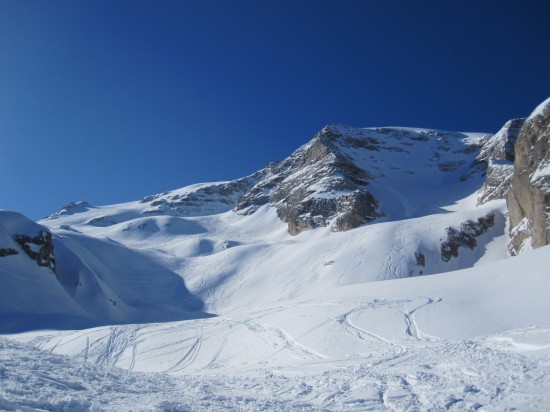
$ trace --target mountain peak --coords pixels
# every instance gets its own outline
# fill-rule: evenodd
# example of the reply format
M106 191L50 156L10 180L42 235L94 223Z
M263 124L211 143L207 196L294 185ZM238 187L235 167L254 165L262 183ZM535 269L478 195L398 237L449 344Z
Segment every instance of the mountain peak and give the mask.
M58 211L44 218L44 220L52 220L58 218L59 216L70 215L77 213L81 213L89 210L94 207L85 201L75 201L77 202L72 202L67 205L63 207Z
M242 215L254 214L262 205L275 208L279 218L288 225L289 232L294 235L310 229L328 226L334 231L346 231L377 219L396 220L437 212L440 207L450 204L476 190L481 184L486 169L475 161L481 147L482 135L426 129L395 127L357 128L339 124L324 127L309 141L280 162L273 162L249 176L232 181L198 184L156 195L146 197L125 212L118 211L114 214L102 208L97 209L85 202L76 202L49 216L47 220L93 210L87 222L91 226L108 226L143 215L204 216L233 211Z
M477 142L480 136L476 135L435 130L387 127L367 129L354 128L343 125L327 125L317 133L312 140L298 149L286 159L276 165L241 198L235 210L245 214L253 213L258 207L267 204L274 206L280 219L287 223L291 234L297 234L304 230L330 225L333 231L345 231L383 217L392 220L425 212L427 208L434 208L432 187L440 185L432 172L454 175L453 194L455 185L471 188L471 184L463 184L470 176L483 174L470 169L480 148L471 142ZM447 181L445 187L438 187L436 191L441 197L452 196ZM402 166L410 163L411 155L416 158L415 170L407 169ZM416 186L426 187L409 194L413 175Z

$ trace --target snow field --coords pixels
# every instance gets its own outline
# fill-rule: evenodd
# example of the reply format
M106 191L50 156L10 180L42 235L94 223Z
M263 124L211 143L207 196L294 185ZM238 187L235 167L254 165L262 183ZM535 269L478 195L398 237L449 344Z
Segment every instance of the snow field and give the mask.
M235 311L214 318L159 324L123 325L75 331L31 332L11 337L52 353L67 354L70 358L61 358L68 369L93 367L119 374L128 382L113 390L108 386L94 389L61 391L65 397L68 393L106 410L130 410L146 403L144 410L320 410L503 410L517 408L521 410L542 410L549 402L550 331L546 295L550 282L547 272L548 251L547 247L503 262L445 274L339 287L330 293L312 292L309 296L254 310ZM135 389L147 381L165 380L163 390L154 393ZM78 384L90 388L85 377ZM113 366L137 373L128 375ZM30 401L22 395L20 404ZM32 373L23 368L16 373ZM523 282L516 282L519 272Z

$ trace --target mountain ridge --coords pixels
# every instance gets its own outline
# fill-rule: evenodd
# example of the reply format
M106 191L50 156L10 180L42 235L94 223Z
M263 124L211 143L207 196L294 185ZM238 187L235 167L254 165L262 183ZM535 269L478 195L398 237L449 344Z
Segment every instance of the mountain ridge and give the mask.
M393 152L397 158L401 154L409 155L412 142L429 142L434 146L422 151L423 161L433 163L427 167L437 167L440 171L452 173L460 169L463 180L468 180L473 174L466 175L474 159L472 155L482 138L489 135L478 133L446 132L439 130L395 127L358 129L340 125L330 125L324 127L311 141L303 145L282 161L271 163L251 175L231 181L197 184L143 198L141 202L150 206L143 213L152 214L163 213L184 216L192 216L219 213L231 210L247 215L266 204L276 207L280 219L288 224L290 233L294 234L328 224L330 220L337 219L333 224L334 231L349 230L387 215L378 209L378 200L367 189L373 180L384 178L386 174L395 174L401 167L392 167L393 171L376 164L387 159L376 159L380 152ZM54 220L67 207L47 217L43 221ZM98 217L91 224L112 224L116 221L102 221ZM400 202L403 196L398 196L385 202ZM415 174L415 170L404 170L405 174ZM374 161L369 165L367 155ZM393 139L384 143L381 138ZM402 216L396 215L394 220ZM437 160L430 159L431 155Z

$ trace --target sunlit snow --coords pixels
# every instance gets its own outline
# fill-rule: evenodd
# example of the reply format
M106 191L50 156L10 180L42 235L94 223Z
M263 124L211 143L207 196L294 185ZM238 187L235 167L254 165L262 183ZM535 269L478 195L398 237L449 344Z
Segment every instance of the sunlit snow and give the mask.
M329 225L292 236L271 205L263 205L249 215L232 212L232 203L239 194L238 190L221 197L209 188L223 183L197 185L119 205L95 206L80 201L39 222L53 231L57 271L38 266L22 252L0 258L0 329L0 410L158 410L171 411L278 410L282 411L449 410L545 410L550 404L550 275L550 245L510 259L506 251L508 237L506 201L498 200L475 206L483 176L460 180L477 154L462 148L480 141L482 134L464 134L458 142L451 135L446 143L422 137L408 152L393 150L376 152L376 171L384 176L370 186L388 212L388 216L346 232L332 232ZM443 261L441 244L465 224L491 216L494 223L475 239L475 248L459 247L457 255ZM0 211L0 247L20 251L12 236L18 233L35 233L43 227L16 213ZM369 165L372 158L351 148L346 152L358 164ZM435 149L449 167L440 169L429 157ZM312 189L318 196L334 196L320 184ZM183 195L192 201L172 210ZM423 129L400 128L401 132L421 133ZM358 136L376 129L357 129ZM395 145L408 143L395 138Z

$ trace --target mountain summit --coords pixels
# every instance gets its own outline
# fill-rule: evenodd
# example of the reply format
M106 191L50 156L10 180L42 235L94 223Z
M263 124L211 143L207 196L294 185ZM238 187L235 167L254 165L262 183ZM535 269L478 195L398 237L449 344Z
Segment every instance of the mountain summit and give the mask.
M418 216L434 211L460 193L466 194L472 188L460 178L467 174L475 158L476 142L483 135L446 132L432 130L396 128L355 129L347 126L336 125L325 127L308 143L297 150L284 161L270 166L262 179L243 196L236 207L236 212L253 213L256 208L265 204L274 206L280 219L288 223L289 232L294 235L306 230L330 225L332 231L345 231L376 220L396 220Z
M479 188L484 169L477 168L476 158L484 140L490 140L491 135L475 133L461 133L424 129L400 128L382 128L360 129L339 125L325 126L309 143L298 149L283 161L271 163L252 175L235 181L194 185L181 189L144 198L134 212L147 215L204 216L230 211L249 216L265 204L275 208L280 219L288 225L289 233L295 235L305 230L328 226L334 231L345 231L373 221L398 220L437 212L439 208ZM53 221L65 215L86 212L90 206L83 201L64 207L61 211L48 216L44 221ZM86 223L97 226L110 226L135 215L121 216L106 215L93 217Z

